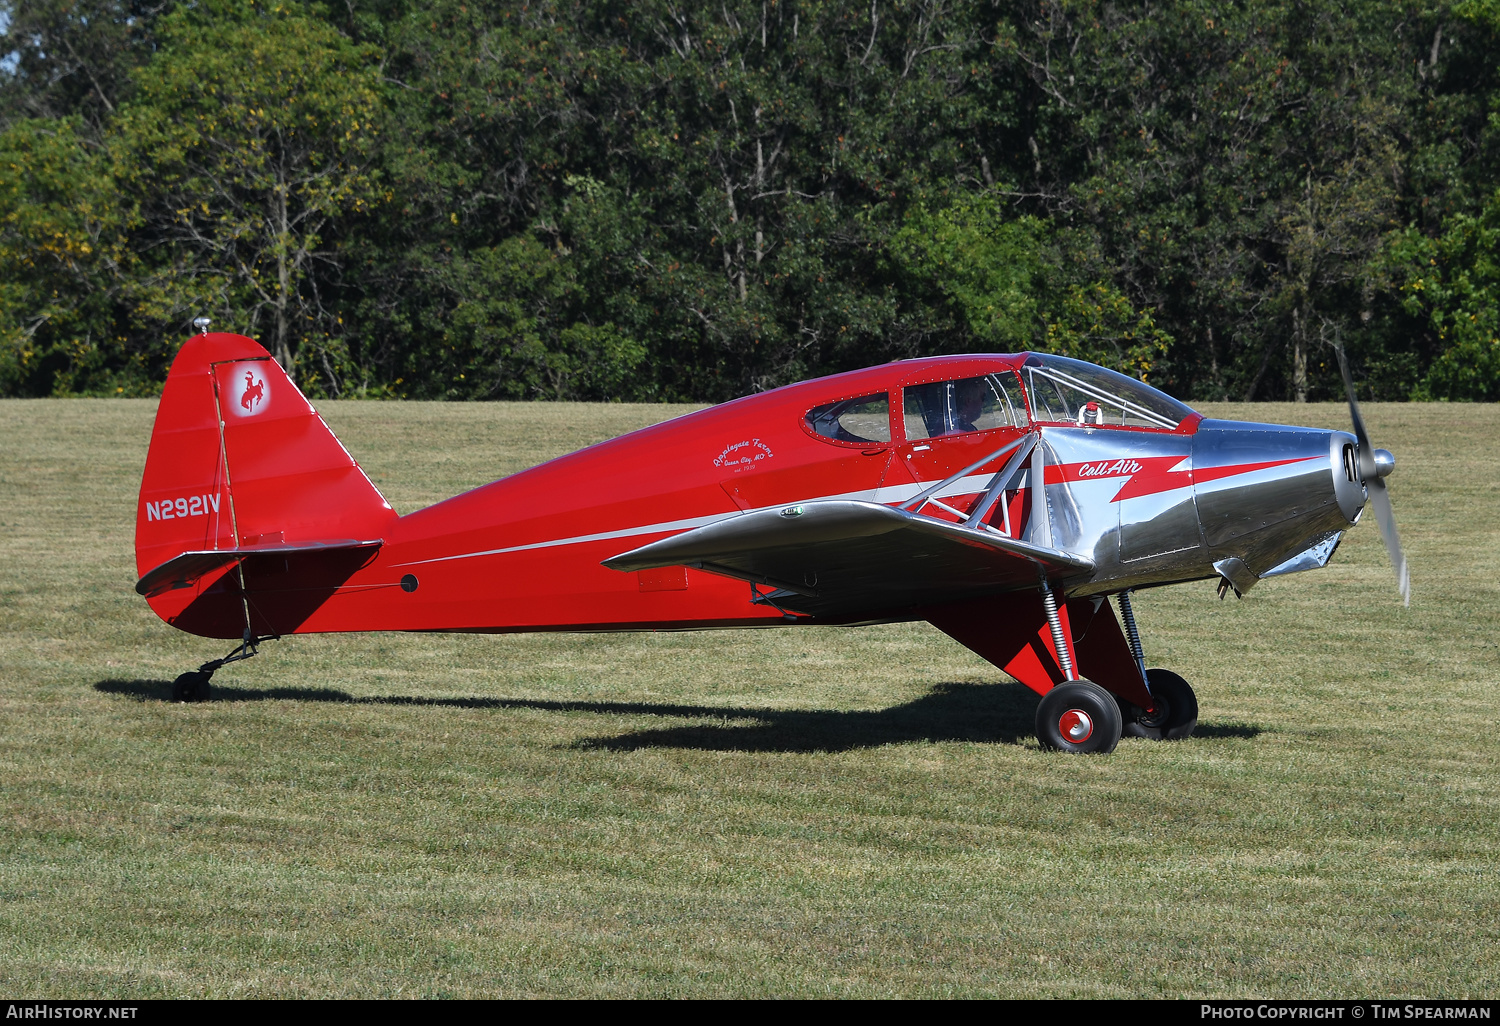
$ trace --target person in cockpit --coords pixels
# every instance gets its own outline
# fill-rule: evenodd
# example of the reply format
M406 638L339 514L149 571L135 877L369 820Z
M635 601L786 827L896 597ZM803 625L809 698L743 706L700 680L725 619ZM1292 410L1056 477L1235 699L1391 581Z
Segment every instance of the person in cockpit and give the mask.
M954 386L954 419L951 433L978 432L977 420L982 416L986 385L983 378L972 378L956 382Z

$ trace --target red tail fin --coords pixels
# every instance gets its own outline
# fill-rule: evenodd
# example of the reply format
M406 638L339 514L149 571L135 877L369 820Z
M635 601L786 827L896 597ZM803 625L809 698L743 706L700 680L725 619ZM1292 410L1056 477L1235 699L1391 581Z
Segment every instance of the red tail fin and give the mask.
M396 514L281 368L259 344L244 336L219 333L194 336L183 345L169 372L156 417L140 494L136 535L137 567L141 578L184 553L380 539ZM177 607L191 597L185 595L166 604ZM169 615L153 600L159 614Z

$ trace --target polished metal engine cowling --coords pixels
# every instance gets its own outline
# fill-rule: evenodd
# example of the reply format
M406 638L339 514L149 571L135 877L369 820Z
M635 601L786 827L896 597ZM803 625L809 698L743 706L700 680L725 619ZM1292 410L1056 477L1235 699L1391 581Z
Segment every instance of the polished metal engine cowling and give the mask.
M1233 560L1237 590L1246 579L1240 567L1256 578L1280 568L1309 549L1332 553L1328 538L1356 522L1365 500L1365 490L1358 474L1354 436L1346 432L1221 421L1204 420L1193 437L1194 492L1208 560L1214 565Z

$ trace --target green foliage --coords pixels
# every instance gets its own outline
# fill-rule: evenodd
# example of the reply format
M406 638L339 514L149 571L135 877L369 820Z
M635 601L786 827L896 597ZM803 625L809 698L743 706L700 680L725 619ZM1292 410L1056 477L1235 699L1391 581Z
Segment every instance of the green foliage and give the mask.
M1145 378L1157 357L1167 350L1172 338L1157 327L1149 311L1136 310L1125 295L1104 282L1083 283L1067 280L1069 261L1061 257L1044 221L1025 215L1007 220L997 198L981 195L959 195L952 204L935 212L922 205L908 212L905 224L891 236L888 249L892 259L917 286L940 294L975 344L996 351L1040 349L1094 362Z
M1405 310L1421 322L1436 339L1440 353L1415 391L1416 399L1500 400L1500 192L1496 193L1479 217L1460 214L1449 220L1442 235L1434 240L1411 228L1393 238L1387 256L1400 274L1400 290Z
M458 370L443 394L456 398L593 398L618 399L627 393L632 374L645 355L643 348L609 322L598 325L572 319L583 298L576 268L567 256L526 236L516 236L493 248L477 251L452 263L450 280L457 299L445 338L448 354L444 362Z
M4 73L0 75L0 117L7 122L19 118L61 118L76 116L96 132L130 93L132 71L148 61L155 47L154 29L159 16L172 5L150 0L5 0L0 5L0 56L4 56Z
M1025 349L1037 345L1042 322L1042 289L1045 273L1042 249L1045 226L1035 218L1003 219L1001 205L992 198L961 196L950 206L933 213L924 207L915 208L889 242L890 256L906 273L944 294L974 339L993 350Z
M0 132L14 132L15 183L6 183L13 241L62 214L39 181L72 176L116 247L58 285L37 264L7 257L3 277L10 355L1 387L9 394L150 387L194 314L258 336L315 392L356 395L720 399L808 376L897 358L980 349L1047 347L1144 375L1185 398L1321 398L1342 391L1331 344L1345 346L1372 396L1494 395L1492 366L1450 337L1452 316L1413 302L1405 269L1424 244L1450 283L1500 179L1500 21L1492 0L1414 6L1370 0L1323 6L1268 0L1229 7L1203 0L1165 6L1061 0L947 7L923 0L860 4L748 0L696 8L650 1L378 0L338 7L228 0L155 8L127 0L8 0L10 60L0 66Z
M1157 359L1168 351L1173 339L1158 327L1150 311L1136 309L1124 294L1102 282L1089 285L1070 284L1057 302L1056 312L1047 323L1046 348L1061 354L1090 361L1147 379Z
M114 332L118 306L131 285L134 260L125 238L136 219L126 202L106 156L84 144L76 119L31 119L12 123L0 136L0 326L0 391L5 394L92 393L140 394L152 385L143 365L146 354L125 352Z
M154 275L139 307L141 318L164 326L213 312L222 325L260 336L288 369L315 368L317 353L300 351L297 341L327 330L339 317L320 296L313 265L332 256L324 250L325 235L336 218L362 216L384 198L371 165L380 105L373 51L352 44L319 18L288 7L227 3L184 7L160 23L161 52L137 75L137 95L114 122L110 141L130 185L150 198Z

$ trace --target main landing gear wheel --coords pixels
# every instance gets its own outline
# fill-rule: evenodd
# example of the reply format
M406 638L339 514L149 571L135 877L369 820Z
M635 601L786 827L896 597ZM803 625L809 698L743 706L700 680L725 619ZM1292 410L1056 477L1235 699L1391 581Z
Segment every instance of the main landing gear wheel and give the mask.
M187 672L180 675L173 684L172 699L177 702L207 702L211 695L210 677L211 673L200 670Z
M1115 749L1121 737L1123 725L1119 707L1109 693L1092 682L1080 680L1060 684L1043 696L1037 710L1036 728L1038 740L1043 747L1074 753L1109 753Z
M1153 740L1174 740L1188 737L1196 727L1198 718L1198 704L1192 687L1180 676L1168 670L1153 667L1147 671L1147 680L1152 695L1158 706L1149 713L1135 706L1122 703L1125 735Z

